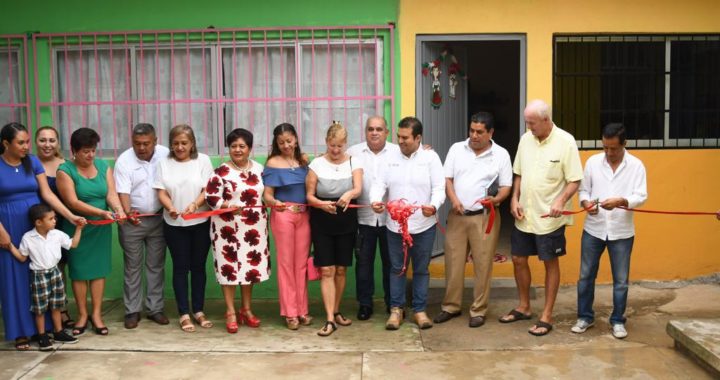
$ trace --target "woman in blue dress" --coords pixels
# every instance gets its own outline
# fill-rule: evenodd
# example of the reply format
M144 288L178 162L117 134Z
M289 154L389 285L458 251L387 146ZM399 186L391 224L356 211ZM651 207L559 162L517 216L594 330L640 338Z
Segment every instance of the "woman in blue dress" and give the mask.
M60 214L74 223L85 223L84 219L73 214L67 209L50 189L42 164L35 156L29 154L30 137L26 128L18 123L11 123L4 126L0 132L0 303L4 324L6 340L15 340L15 347L19 350L26 350L30 348L28 338L36 333L34 318L30 311L30 295L29 262L20 263L7 250L11 242L18 246L24 233L32 229L27 213L29 207L40 202L40 198Z

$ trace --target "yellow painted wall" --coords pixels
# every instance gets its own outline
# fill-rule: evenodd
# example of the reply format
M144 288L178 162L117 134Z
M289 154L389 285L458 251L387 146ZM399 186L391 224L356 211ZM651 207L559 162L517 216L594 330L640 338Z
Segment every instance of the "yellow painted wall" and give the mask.
M470 34L519 33L527 35L527 100L538 98L552 101L552 35L556 33L720 33L720 0L659 1L611 0L602 1L544 0L471 1L455 0L438 1L422 0L401 0L398 26L401 60L401 116L415 114L415 39L417 34ZM720 223L712 217L683 217L636 214L636 239L631 266L631 280L670 280L688 278L720 272ZM644 207L651 209L709 211L720 210L720 149L705 150L644 150L632 152L645 163L648 174L649 199ZM577 282L579 267L579 250L583 219L581 215L567 231L568 255L561 259L561 283ZM542 284L544 271L538 261L532 260L533 283ZM512 277L512 264L495 265L494 276L499 277ZM609 263L604 259L598 281L610 282ZM583 162L596 151L582 151ZM507 221L504 228L510 228Z

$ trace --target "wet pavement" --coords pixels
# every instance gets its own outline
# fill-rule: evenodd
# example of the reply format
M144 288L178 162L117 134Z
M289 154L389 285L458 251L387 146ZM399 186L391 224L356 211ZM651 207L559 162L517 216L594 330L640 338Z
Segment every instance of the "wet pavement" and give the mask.
M321 326L321 304L313 302L310 311L315 317L313 324L295 331L288 330L279 316L277 302L273 300L256 300L253 311L262 319L262 327L254 329L242 325L237 334L228 334L224 327L224 307L221 300L207 300L206 312L216 325L210 329L197 328L196 333L184 333L179 329L172 302L165 306L172 323L163 327L144 318L135 330L123 329L123 300L106 301L105 321L110 329L109 337L96 336L90 329L75 345L56 345L56 351L47 353L38 351L16 352L10 343L4 343L0 357L0 379L131 379L266 378L402 379L537 378L572 379L709 379L713 376L691 359L673 348L673 340L665 333L668 320L683 318L720 318L720 285L654 286L632 285L627 313L629 335L624 341L612 338L607 320L611 311L611 286L598 286L596 293L596 325L583 334L573 334L569 330L575 320L576 300L575 287L561 287L555 310L554 330L548 336L536 337L526 333L533 320L501 325L496 319L515 306L515 300L507 297L492 297L486 325L478 328L468 328L467 304L461 316L427 330L419 330L408 318L398 331L386 331L384 305L376 304L376 314L368 321L354 321L351 327L341 327L328 338L317 337L316 332ZM430 289L428 312L432 318L438 312L443 289ZM343 302L342 310L346 316L354 319L356 305L349 299ZM539 313L544 297L541 287L532 303L535 311ZM467 289L465 300L469 301L470 293Z

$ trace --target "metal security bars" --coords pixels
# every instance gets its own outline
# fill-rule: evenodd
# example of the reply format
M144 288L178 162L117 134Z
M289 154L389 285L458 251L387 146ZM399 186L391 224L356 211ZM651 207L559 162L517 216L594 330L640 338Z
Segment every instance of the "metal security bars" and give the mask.
M720 35L554 35L553 88L553 118L557 125L575 135L580 148L592 149L601 148L601 128L609 122L623 122L628 132L628 146L635 148L717 148L720 140Z
M10 122L19 122L27 125L30 118L30 106L28 94L28 77L27 62L28 58L27 39L26 35L0 35L0 126Z
M101 136L101 152L114 155L130 146L130 130L138 122L149 122L156 126L161 144L167 144L167 131L176 124L190 124L195 132L199 150L211 154L224 154L224 136L232 129L242 127L255 133L254 152L261 155L267 152L272 138L272 130L277 124L288 122L296 126L304 150L314 152L323 149L325 132L333 120L340 120L349 129L349 144L363 139L363 125L368 116L379 114L394 118L393 48L394 29L392 25L335 27L220 29L65 34L34 34L33 49L46 52L47 62L35 62L36 75L47 84L44 91L36 87L38 119L49 118L61 131L63 147L67 149L71 132L80 127L95 128Z

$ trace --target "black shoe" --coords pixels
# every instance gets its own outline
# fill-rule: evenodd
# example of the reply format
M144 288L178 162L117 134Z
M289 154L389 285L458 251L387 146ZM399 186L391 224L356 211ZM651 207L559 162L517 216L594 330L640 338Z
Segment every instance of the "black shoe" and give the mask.
M49 351L53 350L53 346L47 334L42 334L38 336L38 340L39 350L42 351Z
M124 316L124 327L127 329L133 329L137 327L139 323L140 317L140 313L135 312L137 313L130 313Z
M434 323L443 323L449 321L449 320L458 316L461 315L461 312L451 313L448 312L443 310L441 313L436 316L433 320Z
M63 330L56 332L53 333L54 337L54 340L59 343L62 343L73 344L78 342L78 339L68 334Z
M160 325L165 325L169 324L169 319L166 317L162 311L147 316L148 319Z
M360 305L357 315L358 320L369 320L373 313L373 311L372 307Z
M476 317L471 317L469 321L469 327L474 328L484 325L485 321L485 317L483 316L474 316Z

